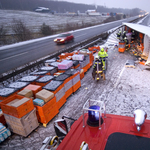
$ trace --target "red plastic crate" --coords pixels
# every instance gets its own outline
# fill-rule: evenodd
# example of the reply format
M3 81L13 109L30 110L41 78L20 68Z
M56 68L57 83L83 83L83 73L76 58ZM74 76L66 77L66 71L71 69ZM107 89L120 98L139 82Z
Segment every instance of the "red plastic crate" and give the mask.
M1 108L3 112L3 113L19 118L23 117L25 115L34 109L33 101L30 97L29 99L30 100L17 107L15 107L7 105L7 104L16 99L22 100L20 99L25 98L25 97L19 95L15 95L13 96L12 96L8 98L1 102Z

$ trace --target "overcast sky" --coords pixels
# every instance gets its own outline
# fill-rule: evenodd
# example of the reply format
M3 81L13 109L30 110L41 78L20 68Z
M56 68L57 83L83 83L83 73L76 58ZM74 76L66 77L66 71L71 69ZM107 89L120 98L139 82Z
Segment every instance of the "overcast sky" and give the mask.
M117 8L128 8L130 9L135 8L139 8L146 11L150 12L150 0L62 0L60 1L65 1L77 3L93 4L102 5L110 8L114 7Z

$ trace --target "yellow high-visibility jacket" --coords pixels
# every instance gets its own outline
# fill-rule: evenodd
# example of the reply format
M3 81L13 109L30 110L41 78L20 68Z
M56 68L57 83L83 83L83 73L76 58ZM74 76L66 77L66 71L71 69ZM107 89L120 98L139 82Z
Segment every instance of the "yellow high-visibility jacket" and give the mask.
M106 51L101 52L103 51L99 51L98 54L99 57L103 58L108 57L108 55Z

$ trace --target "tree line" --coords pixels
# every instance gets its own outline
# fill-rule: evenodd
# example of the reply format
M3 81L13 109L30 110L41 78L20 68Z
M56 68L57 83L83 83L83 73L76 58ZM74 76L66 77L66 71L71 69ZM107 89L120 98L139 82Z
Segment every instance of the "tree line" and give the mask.
M50 9L52 11L59 12L57 13L73 12L77 13L77 11L81 11L79 12L83 13L88 10L95 10L95 8L98 12L105 13L109 13L113 12L116 13L120 13L127 14L131 16L139 15L141 10L138 8L131 9L113 8L109 8L102 6L97 6L97 10L95 7L95 5L91 5L75 3L67 2L63 1L51 0L0 0L0 9L4 9L19 10L27 10L32 11L36 9L34 8L41 7L46 7Z

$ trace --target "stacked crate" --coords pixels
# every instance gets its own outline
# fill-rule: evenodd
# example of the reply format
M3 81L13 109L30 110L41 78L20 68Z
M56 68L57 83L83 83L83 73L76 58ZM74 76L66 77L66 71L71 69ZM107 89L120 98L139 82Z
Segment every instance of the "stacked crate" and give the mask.
M73 92L77 91L81 86L80 74L79 71L73 75L72 84L73 82Z
M46 66L42 67L39 69L42 71L48 71L49 73L49 75L54 75L55 72L57 72L57 67L49 66L48 67Z
M83 79L84 77L84 70L82 68L80 71L80 79Z
M14 95L18 92L18 89L10 88L3 88L1 89L0 90L0 102L2 102L4 100ZM4 126L6 123L2 110L0 109L0 122L3 123ZM0 104L0 108L1 108L1 103Z
M13 88L18 90L19 91L20 91L25 87L30 84L28 83L30 82L24 82L16 81L18 82L14 82L8 85L9 88Z
M51 58L53 59L49 59L44 62L45 63L45 67L46 65L47 67L51 65L49 64L56 61L56 58Z
M37 80L36 81L36 85L39 85L43 87L44 86L50 82L50 81L55 77L50 75L46 75L42 77Z
M71 69L67 71L64 73L70 75L70 76L72 83L72 88L73 92L74 92L81 87L80 74L80 72L76 69Z
M58 64L58 71L60 72L64 72L73 66L73 61L71 60L64 60Z
M66 101L65 90L64 86L63 81L57 81L53 80L45 86L42 88L45 89L54 93L56 97L56 102L59 110L61 108Z
M46 128L47 123L59 113L58 107L56 103L56 97L53 95L55 94L47 90L44 89L42 90L37 93L36 94L36 99L33 100L34 106L36 107L36 111L39 122L43 123L43 127L44 125Z
M16 94L26 97L34 99L33 98L33 94L32 90L28 89L24 89L19 92Z
M80 67L80 64L78 60L73 60L73 67L71 68L76 69Z
M39 77L40 76L35 76L30 75L23 77L20 79L18 80L24 82L28 82L32 84L35 84L35 79L36 81Z
M9 97L16 94L18 91L18 89L13 88L9 88L5 87L5 88L0 89L0 100L4 100Z
M38 122L32 99L18 95L15 95L8 98L1 102L1 108L4 114L5 119L7 124L11 131L17 134L21 135L25 137L29 135L32 131L38 127ZM33 117L30 117L31 116Z
M71 79L70 74L62 74L58 76L53 80L59 81L63 81L65 92L66 98L67 98L73 93L72 84L72 77Z
M85 73L86 71L87 73L87 71L90 67L90 62L89 55L86 55L84 58L84 63L85 63L83 68Z
M40 91L41 89L42 91L42 86L31 84L29 84L29 85L24 88L24 89L28 89L32 91L33 93L33 97L35 98L36 93Z
M32 75L42 77L49 74L49 72L47 71L35 71L37 72L33 72L29 74Z

